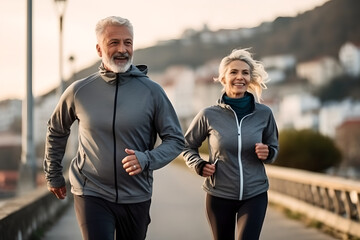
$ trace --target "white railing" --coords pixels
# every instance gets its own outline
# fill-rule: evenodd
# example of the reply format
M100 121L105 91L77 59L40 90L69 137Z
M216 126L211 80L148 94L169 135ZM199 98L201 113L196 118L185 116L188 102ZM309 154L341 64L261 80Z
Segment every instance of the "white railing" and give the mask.
M318 221L342 233L348 234L355 237L360 237L360 181L356 181L333 176L294 169L267 165L266 169L269 179L270 184L269 201L283 206L293 211L301 213L307 216L311 219Z

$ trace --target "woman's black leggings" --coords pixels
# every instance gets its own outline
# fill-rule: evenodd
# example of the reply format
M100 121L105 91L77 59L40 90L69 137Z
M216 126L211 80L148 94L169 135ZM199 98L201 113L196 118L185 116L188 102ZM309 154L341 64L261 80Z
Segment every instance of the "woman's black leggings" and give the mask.
M235 222L237 222L237 240L255 240L259 239L260 234L264 220L268 203L268 199L267 192L266 192L249 199L243 200L231 200L217 197L207 194L206 199L206 207L208 219L213 234L214 240L234 240L235 234Z

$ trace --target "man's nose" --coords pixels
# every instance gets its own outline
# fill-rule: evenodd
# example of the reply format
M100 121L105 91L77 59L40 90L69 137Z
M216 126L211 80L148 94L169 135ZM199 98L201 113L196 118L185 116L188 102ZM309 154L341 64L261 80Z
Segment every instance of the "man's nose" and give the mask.
M121 44L123 43L119 44L118 49L117 48L118 52L122 53L126 53L127 52L125 44Z

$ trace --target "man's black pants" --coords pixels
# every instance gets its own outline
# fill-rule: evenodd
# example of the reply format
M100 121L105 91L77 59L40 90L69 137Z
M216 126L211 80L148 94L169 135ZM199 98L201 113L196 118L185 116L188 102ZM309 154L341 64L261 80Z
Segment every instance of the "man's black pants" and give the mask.
M151 220L149 212L151 203L151 200L139 203L129 204L121 204L110 202L98 197L86 196L78 196L74 195L74 205L77 218L82 234L84 240L144 240L146 236L148 226Z

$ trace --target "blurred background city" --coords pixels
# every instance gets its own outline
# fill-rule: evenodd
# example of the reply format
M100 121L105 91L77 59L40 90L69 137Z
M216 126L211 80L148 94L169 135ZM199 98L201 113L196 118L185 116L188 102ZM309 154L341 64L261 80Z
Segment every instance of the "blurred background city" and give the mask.
M139 10L137 5L122 7L123 3L112 1L100 3L113 10L99 11L97 0L78 3L55 0L55 3L33 1L33 60L31 76L33 86L30 98L26 88L29 77L26 68L26 2L12 1L2 2L0 27L2 47L8 50L1 58L0 66L3 74L0 92L0 198L7 199L16 196L21 165L29 162L28 156L32 157L36 167L35 185L44 185L42 166L47 121L57 102L62 89L77 80L85 77L98 70L100 59L96 56L94 26L99 19L108 15L121 15L133 22L135 33L134 64L148 65L150 78L162 85L173 104L185 131L195 114L202 108L214 104L220 96L222 86L212 80L217 77L220 60L235 48L251 48L255 58L263 62L271 80L263 94L262 102L271 108L275 116L280 133L280 154L276 165L310 171L359 181L360 173L360 0L299 1L304 5L290 1L256 1L252 3L240 1L213 1L207 10L208 1L200 1L189 4L170 6L166 4L155 8L163 9L163 16L148 2ZM33 149L33 154L24 153L24 145L29 138L24 133L27 125L23 114L28 114L29 100L32 104L32 144L26 146ZM76 154L76 125L69 141L64 164ZM200 12L208 12L205 18L192 16ZM64 9L55 9L56 2L62 2ZM287 9L288 5L295 5L291 10ZM182 20L184 25L178 25ZM257 18L251 19L254 14Z

